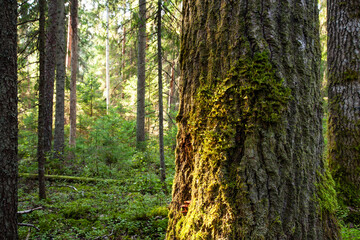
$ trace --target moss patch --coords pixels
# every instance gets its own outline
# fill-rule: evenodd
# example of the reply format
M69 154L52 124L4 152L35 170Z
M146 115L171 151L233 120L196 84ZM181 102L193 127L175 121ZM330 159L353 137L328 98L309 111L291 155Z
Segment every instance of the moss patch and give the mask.
M192 187L192 197L187 216L179 216L173 233L176 239L218 239L222 236L233 236L239 237L240 232L246 237L252 223L249 218L251 209L247 207L248 201L243 181L240 177L241 168L238 164L232 161L241 149L248 145L256 144L256 138L254 134L257 128L267 127L280 121L283 112L286 108L291 95L290 89L284 86L283 80L276 76L276 71L271 62L267 53L257 53L253 56L245 56L234 63L224 78L200 79L201 86L195 100L196 106L190 116L188 123L194 140L193 145L196 153ZM169 240L174 236L168 236Z

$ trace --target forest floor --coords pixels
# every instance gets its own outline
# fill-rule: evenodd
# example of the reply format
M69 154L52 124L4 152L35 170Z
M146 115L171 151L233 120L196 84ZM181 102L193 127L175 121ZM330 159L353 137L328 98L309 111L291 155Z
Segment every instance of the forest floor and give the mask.
M46 200L38 201L37 181L24 178L20 178L19 199L19 211L41 207L43 208L26 214L21 214L18 222L31 224L35 225L40 230L30 227L20 226L19 231L20 239L140 239L164 239L167 225L167 215L168 211L167 207L171 197L153 189L140 189L137 185L136 179L129 179L125 182L103 181L96 183L57 181L47 182L48 195Z

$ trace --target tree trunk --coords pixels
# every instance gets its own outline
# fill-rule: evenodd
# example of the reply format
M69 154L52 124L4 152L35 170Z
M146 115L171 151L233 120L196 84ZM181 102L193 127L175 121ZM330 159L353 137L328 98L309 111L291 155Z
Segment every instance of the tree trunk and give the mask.
M45 182L44 178L46 159L49 155L51 150L52 132L53 99L55 71L56 49L57 16L57 0L48 0L48 18L49 26L47 31L45 48L44 49L45 37L45 14L46 2L42 0L39 2L40 8L40 35L39 37L40 41L39 45L40 53L40 69L39 92L39 105L38 128L38 147L37 151L39 178L39 196L41 200L46 198Z
M328 40L328 57L329 85L328 89L329 105L329 161L337 187L340 199L347 205L359 207L360 202L360 174L359 170L360 166L360 92L360 2L356 0L343 1L337 0L327 0L328 12L327 16Z
M145 62L146 40L146 0L139 0L139 14L140 16L138 40L138 70L137 93L137 127L136 131L137 147L139 149L144 149L145 141Z
M107 2L106 9L106 102L107 114L109 113L110 97L110 83L109 64L109 11L108 4Z
M56 69L56 106L55 123L54 146L55 158L63 159L64 149L64 112L65 84L66 70L65 66L66 48L65 27L66 29L65 20L65 9L64 0L58 0L58 24L57 39L57 43L56 50L57 48Z
M160 166L160 178L163 185L163 188L166 193L167 191L165 181L166 177L165 168L164 145L163 134L163 100L162 67L162 54L161 37L162 25L161 27L162 19L161 13L162 11L162 1L158 0L157 19L157 27L158 59L158 80L159 114L159 144Z
M0 91L0 167L0 240L14 240L18 239L17 226L17 185L18 163L17 156L18 150L18 130L17 105L18 101L17 92L17 1L4 0L0 0L0 15Z
M340 239L339 232L333 215L335 211L334 193L329 175L325 170L323 160L322 112L319 75L320 51L317 1L246 1L199 1L185 0L183 4L183 27L181 41L181 60L180 109L177 119L179 126L176 155L176 172L173 189L173 198L170 209L167 239ZM181 207L189 199L190 205Z
M72 33L71 38L71 71L70 94L70 132L69 145L75 148L76 142L76 83L78 63L78 6L78 0L70 0L71 30Z

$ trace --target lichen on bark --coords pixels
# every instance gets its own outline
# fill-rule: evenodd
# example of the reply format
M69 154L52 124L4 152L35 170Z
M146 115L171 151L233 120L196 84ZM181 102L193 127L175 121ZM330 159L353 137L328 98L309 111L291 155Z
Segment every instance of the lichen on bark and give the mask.
M167 239L336 239L340 236L332 212L321 209L320 201L331 189L324 187L324 195L318 195L317 189L324 181L322 175L326 174L322 157L323 148L322 127L322 109L320 95L320 54L317 5L314 0L305 4L299 1L189 1L184 1L181 55L180 109L177 119L179 126L176 155L176 173L173 188L173 198L170 208ZM186 216L181 213L181 206L186 200L191 200Z

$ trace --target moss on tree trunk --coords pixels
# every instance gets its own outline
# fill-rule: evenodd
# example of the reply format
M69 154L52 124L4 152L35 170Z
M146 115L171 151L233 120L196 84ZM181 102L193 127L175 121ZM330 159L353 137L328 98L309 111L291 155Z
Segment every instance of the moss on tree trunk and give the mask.
M335 180L339 197L341 203L347 206L358 207L360 203L360 44L360 2L357 0L341 1L337 0L328 0L328 60L329 82L328 90L329 102L329 151L328 155L331 169Z
M322 154L323 150L323 140L321 123L322 113L320 94L320 55L317 1L304 2L298 1L189 1L184 1L181 64L180 110L177 119L179 126L176 168L167 239L339 239L339 234L336 222L333 216L335 205L331 178L325 170ZM187 214L181 213L181 205L187 200L191 200Z

